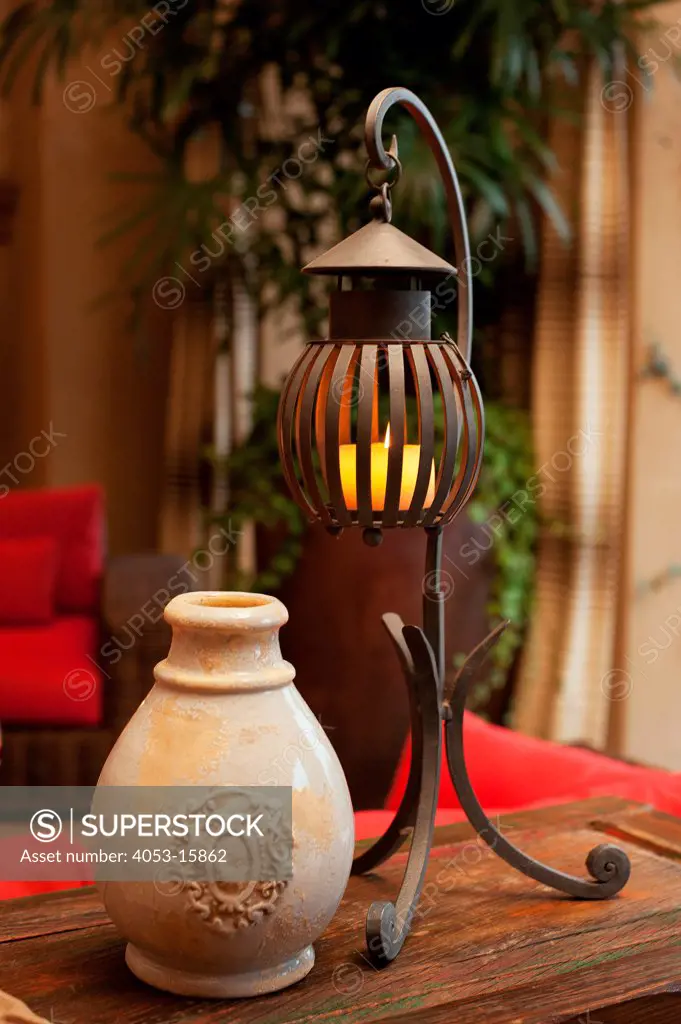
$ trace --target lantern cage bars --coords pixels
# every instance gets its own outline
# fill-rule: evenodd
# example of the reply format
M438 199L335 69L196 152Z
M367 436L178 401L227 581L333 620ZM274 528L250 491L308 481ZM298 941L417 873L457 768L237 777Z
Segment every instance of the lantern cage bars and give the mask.
M285 477L292 494L306 516L334 532L353 525L372 530L396 527L440 527L453 520L470 496L480 474L484 428L482 402L478 385L455 344L448 337L439 341L333 340L308 345L292 369L281 399L280 440ZM385 450L385 484L377 495L372 479L372 464L382 445ZM405 456L417 453L417 461L405 466ZM403 480L407 468L413 469L411 482Z

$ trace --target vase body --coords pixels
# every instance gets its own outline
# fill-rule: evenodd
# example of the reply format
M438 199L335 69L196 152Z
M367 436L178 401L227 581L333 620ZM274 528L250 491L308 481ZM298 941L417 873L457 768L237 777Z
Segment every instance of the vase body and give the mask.
M265 882L206 882L201 895L206 914L194 913L186 886L173 893L152 882L112 882L99 884L108 915L128 942L126 961L140 979L177 994L210 997L252 996L282 988L304 977L315 963L312 944L332 918L347 884L354 851L353 809L343 771L324 732L293 684L294 668L281 658L278 632L289 616L281 601L262 595L215 592L183 594L171 600L164 613L174 632L169 656L156 667L154 686L121 735L101 772L99 786L291 786L292 794L293 878L274 887Z

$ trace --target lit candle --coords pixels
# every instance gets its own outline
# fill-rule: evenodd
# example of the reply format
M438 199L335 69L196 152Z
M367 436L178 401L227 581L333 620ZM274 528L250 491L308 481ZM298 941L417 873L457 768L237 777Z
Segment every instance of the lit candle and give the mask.
M371 502L373 511L380 511L384 509L387 484L388 460L390 441L390 426L388 425L384 442L372 443L370 458ZM341 483L347 510L358 510L357 492L357 446L353 444L342 444L339 448ZM402 473L400 490L399 511L406 511L410 506L416 486L421 450L419 444L405 444L403 449ZM423 502L423 508L429 507L433 502L435 490L435 470L433 461L431 465L427 492Z

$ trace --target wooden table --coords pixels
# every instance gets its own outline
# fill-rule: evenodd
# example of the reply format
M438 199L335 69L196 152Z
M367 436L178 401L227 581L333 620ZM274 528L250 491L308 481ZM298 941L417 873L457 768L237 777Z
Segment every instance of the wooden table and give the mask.
M617 837L632 858L632 878L622 895L608 902L578 902L551 892L515 873L483 846L467 825L439 829L420 911L399 960L379 973L363 957L363 918L371 900L395 895L405 856L400 853L374 877L352 880L337 917L317 945L317 964L306 980L286 991L254 1000L213 1002L180 999L154 990L135 980L123 963L123 943L107 919L93 890L10 901L0 905L0 987L23 1000L36 1012L57 1024L231 1024L273 1024L389 1021L393 1024L600 1024L679 1024L681 1017L681 957L681 821L616 799L604 799L502 818L502 830L529 852L565 869L581 873L586 852L609 835Z

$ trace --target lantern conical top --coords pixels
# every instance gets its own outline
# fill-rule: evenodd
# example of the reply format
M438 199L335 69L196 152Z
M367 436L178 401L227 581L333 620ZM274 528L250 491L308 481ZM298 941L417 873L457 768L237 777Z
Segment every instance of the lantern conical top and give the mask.
M453 274L457 272L453 266L388 222L376 218L303 267L303 273L356 276L373 276L384 273L412 274L417 276L423 273Z

